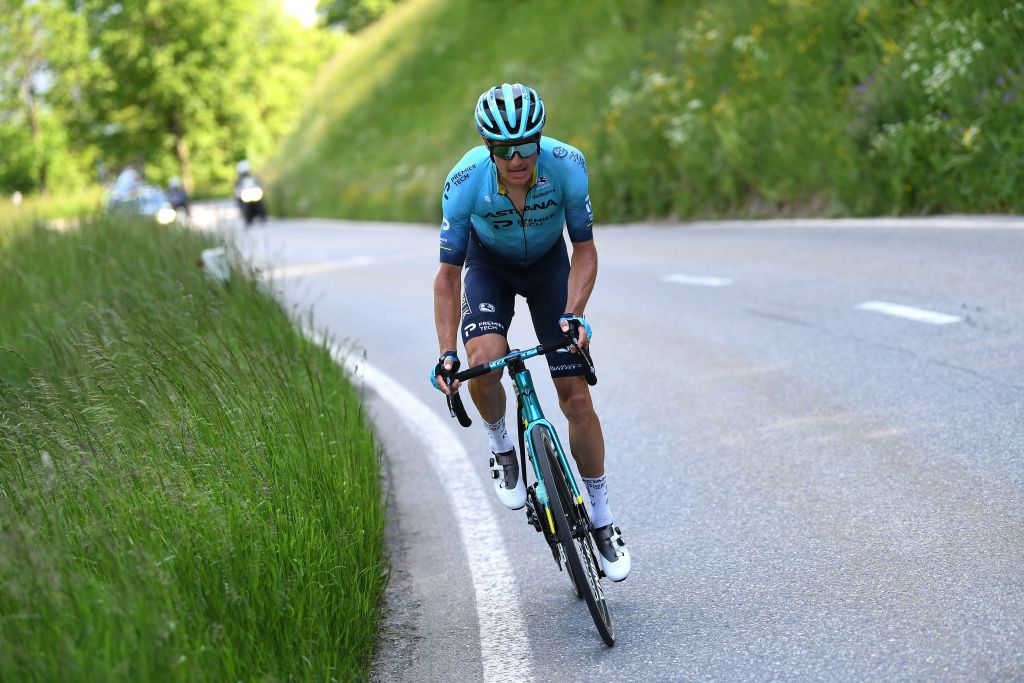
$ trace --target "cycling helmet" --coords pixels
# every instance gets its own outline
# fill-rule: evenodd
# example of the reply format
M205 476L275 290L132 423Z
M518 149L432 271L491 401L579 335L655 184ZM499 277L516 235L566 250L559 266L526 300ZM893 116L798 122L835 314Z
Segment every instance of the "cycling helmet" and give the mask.
M506 141L529 137L540 132L545 124L545 108L542 100L535 90L525 85L505 83L485 91L478 100L475 111L475 121L478 131L487 139L497 141Z

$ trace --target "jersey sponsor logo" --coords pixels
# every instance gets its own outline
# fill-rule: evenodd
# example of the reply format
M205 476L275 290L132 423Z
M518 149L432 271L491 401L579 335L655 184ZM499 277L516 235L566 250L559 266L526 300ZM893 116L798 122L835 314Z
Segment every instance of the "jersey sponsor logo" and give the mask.
M564 364L560 365L554 366L549 366L549 371L552 372L575 370L581 366L578 364Z
M452 175L449 182L454 184L457 187L467 180L471 172L476 168L477 164L474 164L457 172Z
M544 202L539 202L535 204L525 207L525 210L531 211L535 210L539 210L548 208L552 206L558 206L558 202L553 199L549 199Z
M441 229L442 231L446 231L450 229L450 224L447 218L444 218L441 225Z
M585 161L583 155L578 152L572 152L570 156L581 168L587 175L587 169Z
M477 330L483 333L493 333L495 332L502 333L506 330L502 323L495 321L484 320L477 323L472 323L466 324L463 328L463 334L466 338L472 333Z
M546 201L524 206L524 211L533 211L540 210L559 205L555 199L549 199ZM486 218L497 218L514 215L518 212L513 208L510 208L484 214Z
M479 312L494 313L496 309L494 305L490 303L482 303L478 305Z
M556 146L552 152L555 157L559 159L565 158L568 154L568 150L561 146Z

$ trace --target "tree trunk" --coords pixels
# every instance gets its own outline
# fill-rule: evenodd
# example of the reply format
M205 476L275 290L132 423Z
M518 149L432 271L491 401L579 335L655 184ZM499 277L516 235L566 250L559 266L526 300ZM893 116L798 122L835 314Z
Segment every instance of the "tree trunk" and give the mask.
M179 171L183 187L191 195L193 191L193 182L189 149L184 133L179 112L175 112L172 116L171 125L171 130L173 137L174 147L174 151L179 167Z
M43 143L39 108L34 87L30 80L25 90L26 101L32 133L33 147L36 158L36 177L38 184L38 191L46 192L48 167L46 155Z

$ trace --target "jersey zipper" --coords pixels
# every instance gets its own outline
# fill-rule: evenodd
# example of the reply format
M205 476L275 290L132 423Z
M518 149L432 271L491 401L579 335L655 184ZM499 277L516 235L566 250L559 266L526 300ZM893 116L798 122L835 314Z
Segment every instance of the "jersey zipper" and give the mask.
M526 209L528 202L529 196L535 186L531 185L528 189L524 199L524 211L520 212L506 191L504 195L519 218L520 224L522 230L524 246L523 259L523 267L526 267L528 263L528 252L527 225L525 217Z

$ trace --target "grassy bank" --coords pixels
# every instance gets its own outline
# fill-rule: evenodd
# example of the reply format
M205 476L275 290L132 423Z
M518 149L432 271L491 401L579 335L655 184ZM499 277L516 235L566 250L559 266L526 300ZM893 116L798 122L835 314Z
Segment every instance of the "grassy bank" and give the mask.
M305 341L273 300L251 278L236 272L228 288L207 280L195 262L208 243L201 235L143 224L96 220L60 234L39 228L3 229L9 238L0 248L0 472L0 680L344 680L364 676L375 636L378 598L383 584L378 452L363 419L357 398L324 349Z
M24 197L20 205L15 205L10 196L4 195L0 196L0 243L19 224L27 224L34 220L47 220L71 217L93 212L101 208L104 192L101 187L93 187L86 190L57 194L32 195Z
M1024 211L1024 141L1018 128L1024 117L1024 5L1010 0L769 0L670 2L662 0L480 3L469 0L410 0L350 42L324 71L301 120L274 160L271 197L277 210L293 214L428 221L439 220L439 193L444 177L466 148L480 143L470 121L475 98L486 87L502 80L529 83L539 89L550 111L546 132L580 147L587 154L595 215L602 222L673 216L770 215L865 215L898 213Z

